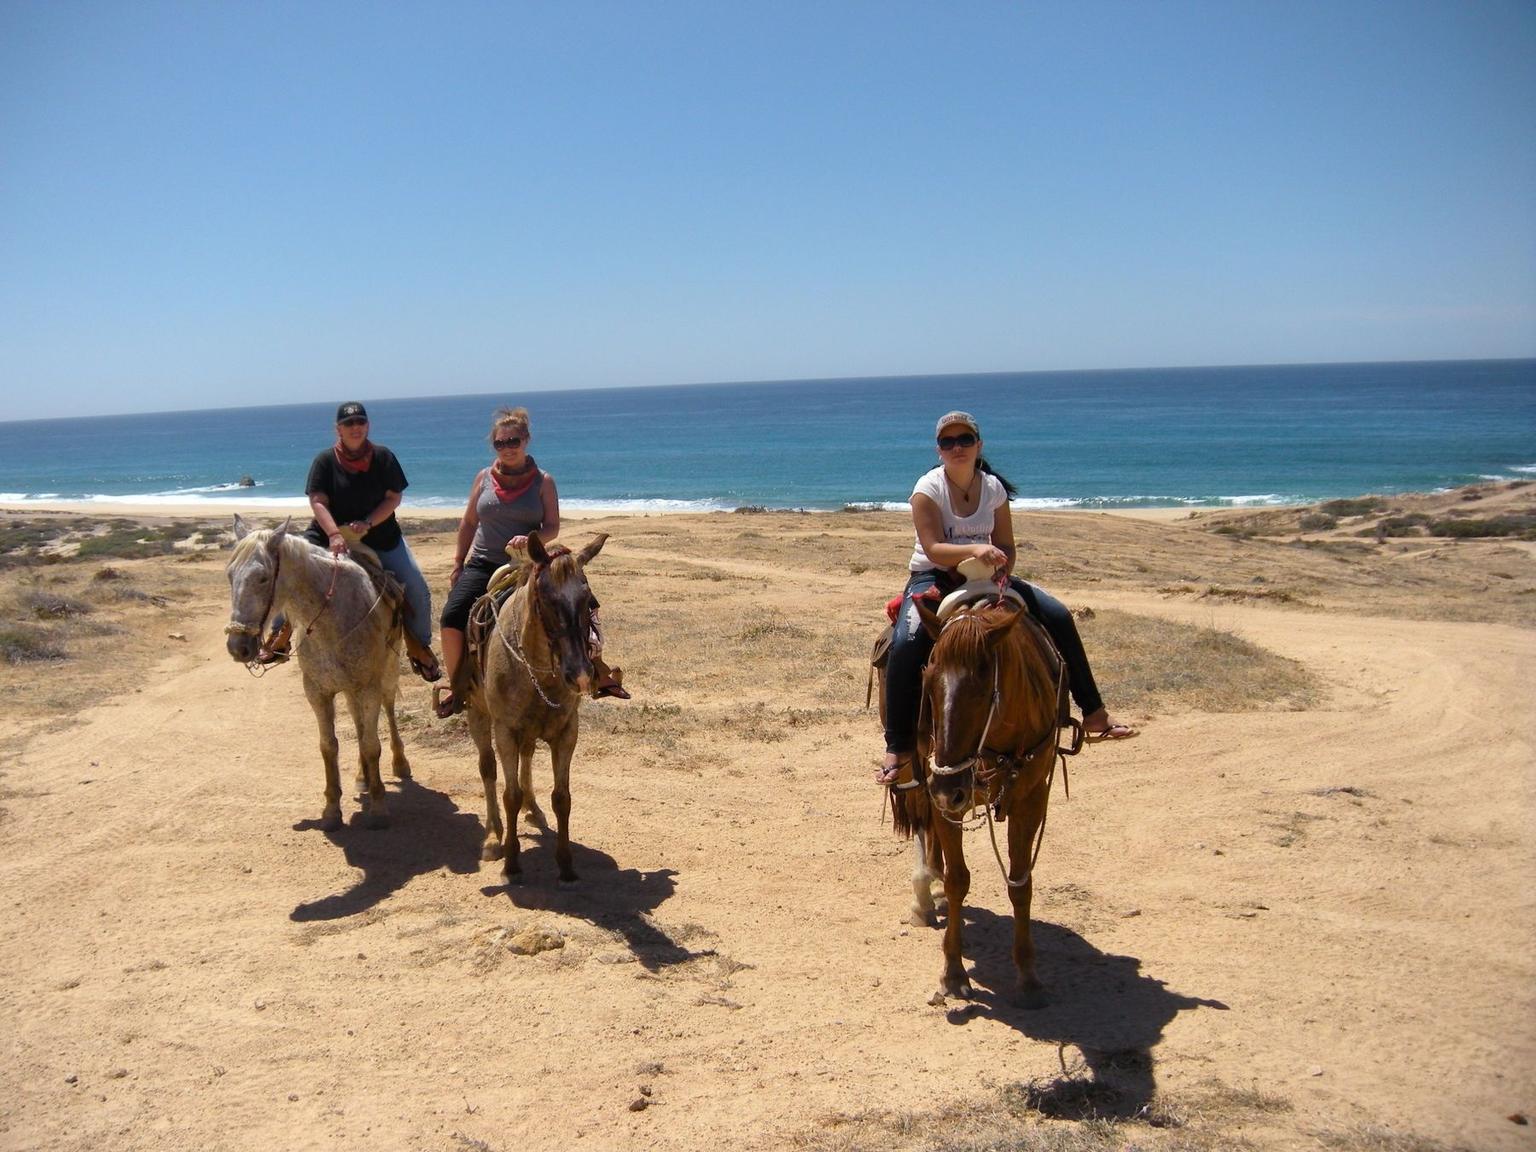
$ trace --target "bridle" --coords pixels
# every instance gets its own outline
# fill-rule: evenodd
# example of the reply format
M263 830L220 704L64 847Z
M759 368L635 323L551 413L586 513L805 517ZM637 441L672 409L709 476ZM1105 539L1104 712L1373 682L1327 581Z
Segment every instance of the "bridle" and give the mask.
M501 605L493 608L495 614L491 626L501 638L508 652L525 669L536 693L544 704L551 709L561 708L562 704L549 698L540 682L539 673L560 678L560 669L554 664L536 667L523 650L507 633L511 630L499 628ZM539 591L539 580L550 570L548 562L535 565L526 582L529 609L550 641L552 650L556 629L551 628ZM570 549L558 546L550 552L550 560L569 553Z
M1058 746L1059 720L1051 724L1042 738L1024 750L1002 751L988 747L987 741L1001 701L1000 662L994 654L992 660L993 682L987 717L973 753L951 764L932 764L931 771L938 778L954 777L972 769L978 789L973 787L971 812L978 806L983 809L995 856L1008 887L1021 887L1029 884L1043 841L1046 820L1043 815L1024 876L1016 881L1009 877L997 845L992 808L1001 806L1008 789L1023 770L1034 765L1047 751L1051 757L1045 779L1047 799L1057 765L1061 764L1064 787L1068 798L1070 793L1065 757L1076 754L1081 745L1081 724L1075 718L1069 722L1074 731L1074 739L1066 749ZM1041 630L1055 657L1054 693L1056 719L1063 714L1067 687L1064 662L1047 634ZM968 812L953 816L935 805L938 815L956 826L965 827ZM967 612L954 614L941 626L941 633L957 620L975 615ZM932 713L926 685L920 707L923 713Z
M257 624L253 625L232 619L224 630L224 635L243 635L255 637L259 640L265 630L267 622L275 604L282 559L282 549L272 552L273 564L271 583L267 599ZM332 552L333 561L330 578L321 608L305 627L301 637L306 638L312 634L321 619L331 607L336 589L342 557L340 553ZM371 617L383 594L380 590L369 608L352 628L339 639L346 639ZM264 674L266 666L259 664L254 658L246 663L247 669L258 675Z

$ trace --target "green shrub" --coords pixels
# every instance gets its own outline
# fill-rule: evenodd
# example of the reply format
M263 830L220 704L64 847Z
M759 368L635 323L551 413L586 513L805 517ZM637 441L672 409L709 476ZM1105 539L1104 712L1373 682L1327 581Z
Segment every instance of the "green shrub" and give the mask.
M1336 517L1322 512L1309 512L1302 515L1299 520L1299 528L1304 531L1324 531L1336 528L1338 521Z
M1536 513L1522 512L1512 512L1486 518L1441 518L1431 521L1428 526L1431 535L1455 538L1507 538L1536 539Z
M63 659L67 653L44 631L24 625L14 625L0 624L0 655L10 664Z
M1367 515L1382 510L1385 501L1377 497L1361 497L1359 498L1337 499L1324 502L1317 507L1319 511L1339 518Z

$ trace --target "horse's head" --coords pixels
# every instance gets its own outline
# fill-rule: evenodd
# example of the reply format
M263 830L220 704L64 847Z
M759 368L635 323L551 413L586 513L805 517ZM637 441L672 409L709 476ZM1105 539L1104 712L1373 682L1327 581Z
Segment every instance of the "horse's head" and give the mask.
M930 798L941 811L956 817L973 806L978 756L1009 723L997 715L1004 686L1000 682L999 648L1018 622L1017 611L1010 606L959 611L942 622L923 600L914 600L925 629L935 637L935 645L924 673L923 704L931 734L933 764L927 783Z
M231 586L231 620L226 629L226 647L232 658L241 663L248 663L256 658L264 624L274 605L282 544L291 522L291 517L275 530L251 530L242 517L236 514L234 518L235 550L226 570Z
M592 593L584 572L585 565L600 552L608 536L601 533L577 553L561 549L550 552L535 532L528 537L528 553L536 567L530 582L530 605L540 621L548 638L553 660L567 683L583 695L589 690L594 671L589 652Z

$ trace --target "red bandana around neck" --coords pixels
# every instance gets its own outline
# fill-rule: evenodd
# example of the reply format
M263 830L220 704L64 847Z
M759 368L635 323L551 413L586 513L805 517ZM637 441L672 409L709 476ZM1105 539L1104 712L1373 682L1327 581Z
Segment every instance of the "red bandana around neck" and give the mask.
M367 471L372 463L374 447L370 440L365 440L361 448L355 453L349 453L339 438L332 449L339 465L350 473L362 473Z
M527 456L524 469L509 476L504 476L495 465L488 469L493 487L499 502L508 503L525 493L542 476L532 456Z

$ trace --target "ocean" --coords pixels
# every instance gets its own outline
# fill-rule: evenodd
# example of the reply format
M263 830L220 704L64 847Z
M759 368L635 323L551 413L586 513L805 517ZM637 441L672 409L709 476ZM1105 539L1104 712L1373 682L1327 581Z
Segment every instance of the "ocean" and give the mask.
M1436 490L1479 481L1536 478L1536 359L1015 373L794 381L383 399L341 389L325 403L0 423L0 500L155 504L258 502L302 507L307 464L332 438L335 405L350 398L367 403L375 441L392 447L408 473L407 507L461 508L475 472L492 458L486 439L492 410L505 402L530 410L535 458L557 480L565 508L618 511L727 510L743 506L829 510L855 504L903 509L915 477L934 464L933 421L950 408L967 409L979 419L988 460L1020 489L1019 508L1106 508L1282 504L1372 493Z

